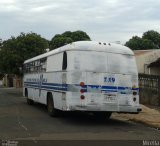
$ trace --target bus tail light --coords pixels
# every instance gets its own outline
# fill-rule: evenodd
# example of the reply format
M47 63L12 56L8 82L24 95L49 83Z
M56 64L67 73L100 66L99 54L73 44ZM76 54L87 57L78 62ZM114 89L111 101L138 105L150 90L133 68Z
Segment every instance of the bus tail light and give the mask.
M81 100L84 100L86 98L84 97L86 96L82 95L80 96Z
M83 93L86 91L83 89L81 89L80 92Z
M136 97L135 98L134 96L133 101L136 102Z
M80 86L82 87L86 85L85 84L84 82L80 82Z

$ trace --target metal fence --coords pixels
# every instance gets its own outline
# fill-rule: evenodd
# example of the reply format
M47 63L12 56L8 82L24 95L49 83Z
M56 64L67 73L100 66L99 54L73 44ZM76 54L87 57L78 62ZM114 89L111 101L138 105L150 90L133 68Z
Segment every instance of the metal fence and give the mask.
M139 79L140 95L140 103L148 105L160 106L160 76L150 75L143 74L139 74Z

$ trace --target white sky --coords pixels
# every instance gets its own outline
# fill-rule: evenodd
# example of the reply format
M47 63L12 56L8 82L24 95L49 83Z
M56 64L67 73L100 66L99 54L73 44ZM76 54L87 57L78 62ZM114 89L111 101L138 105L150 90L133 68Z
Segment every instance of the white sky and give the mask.
M140 36L146 31L150 30L154 30L160 32L160 0L0 0L0 37L4 40L9 38L12 36L18 36L22 32L26 33L31 31L39 34L43 37L50 40L55 34L60 34L66 31L72 31L81 30L86 32L90 36L92 40L101 41L107 41L111 42L120 41L123 43L127 41L134 35Z

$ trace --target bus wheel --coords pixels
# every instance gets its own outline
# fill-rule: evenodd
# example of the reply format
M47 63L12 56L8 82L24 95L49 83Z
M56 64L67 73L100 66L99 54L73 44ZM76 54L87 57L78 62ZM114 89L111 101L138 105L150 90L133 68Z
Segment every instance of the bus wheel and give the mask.
M93 113L96 118L99 119L109 119L111 116L112 112L95 112Z
M27 98L27 102L29 105L33 105L34 101L33 103L33 100L29 99L28 96L28 91L29 90L25 89L25 97Z
M49 93L47 97L47 107L49 115L53 117L57 117L58 115L58 110L54 108L54 103L53 98L51 93Z
M34 104L33 100L32 100L27 97L27 102L29 105L33 105Z

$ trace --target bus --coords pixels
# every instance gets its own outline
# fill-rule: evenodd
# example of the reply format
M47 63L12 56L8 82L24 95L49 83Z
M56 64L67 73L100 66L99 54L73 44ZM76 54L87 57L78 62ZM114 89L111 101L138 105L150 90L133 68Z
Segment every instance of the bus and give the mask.
M27 60L24 63L23 91L23 96L25 96L28 104L33 104L33 102L37 102L46 105L48 110L49 115L55 117L59 115L63 111L77 111L90 112L99 117L104 117L109 118L113 112L122 113L132 113L136 114L140 112L141 108L139 104L139 98L138 75L136 63L134 53L128 48L119 44L110 43L106 43L91 41L78 41L64 46Z

